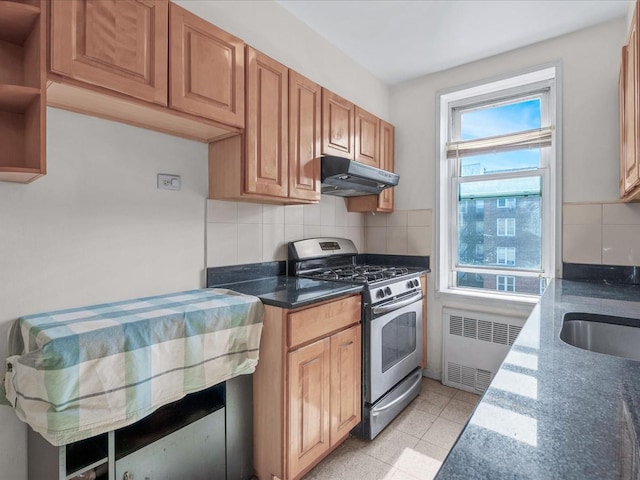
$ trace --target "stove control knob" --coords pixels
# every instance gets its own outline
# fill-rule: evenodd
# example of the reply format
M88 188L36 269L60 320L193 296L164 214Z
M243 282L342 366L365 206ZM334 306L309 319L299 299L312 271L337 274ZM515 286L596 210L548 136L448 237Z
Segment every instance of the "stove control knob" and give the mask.
M414 287L414 284L412 280L410 280L408 281L406 286L410 289Z
M383 290L381 289L379 290L378 290L376 294L376 298L380 299L384 298L385 294Z
M390 287L386 287L384 291L385 295L391 295L392 293L392 291Z
M419 287L420 285L420 281L417 279L416 278L413 282L415 287Z

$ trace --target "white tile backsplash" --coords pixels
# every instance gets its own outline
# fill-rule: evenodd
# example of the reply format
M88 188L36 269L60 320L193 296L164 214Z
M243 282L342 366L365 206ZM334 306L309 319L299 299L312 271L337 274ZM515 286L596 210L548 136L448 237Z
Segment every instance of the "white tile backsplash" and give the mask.
M387 253L386 246L386 227L379 226L373 227L366 226L365 231L365 251L368 253L379 254L383 254Z
M386 253L391 254L403 255L407 253L407 227L406 226L402 227L387 227L386 232Z
M303 210L303 205L291 205L284 207L284 216L285 224L290 225L303 225Z
M563 261L573 263L602 264L602 225L564 225L563 250Z
M207 222L212 223L237 223L238 217L238 213L237 202L231 201L207 200Z
M605 204L602 206L603 210L602 221L603 225L640 225L640 204L623 204Z
M387 227L387 218L388 214L384 213L365 213L365 225L368 227Z
M339 197L335 198L335 225L345 227L349 225L349 213L347 207L346 199Z
M400 211L395 211L391 213L387 214L387 227L406 227L408 224L408 211L404 210L398 210Z
M258 224L262 224L263 205L245 202L238 202L237 209L238 207L238 223Z
M431 240L432 230L430 226L409 226L407 229L407 255L431 255L431 248L432 238Z
M408 226L416 227L421 226L431 226L432 217L431 210L423 209L419 210L411 210L407 211L407 222Z
M356 212L348 212L348 226L351 227L360 227L364 226L364 214Z
M319 225L304 225L303 228L303 239L320 237L321 235L321 226Z
M261 239L263 238L263 224L247 223L249 224L238 224L238 245L237 264L257 263L262 261L263 256L262 252L263 246Z
M563 261L570 263L602 264L609 265L640 265L640 204L609 203L599 204L583 203L585 204L567 204L563 206Z
M602 204L567 204L563 206L563 224L568 225L600 225L602 222Z
M263 224L262 249L262 261L277 261L286 259L285 236L285 227L283 223L280 224L275 223L271 224Z
M318 226L321 225L321 207L319 203L317 204L308 204L303 206L303 223L305 226L310 225Z
M291 225L285 224L284 235L284 242L287 243L299 240L304 238L304 226L295 224Z
M351 239L360 253L429 255L431 251L431 227L423 224L431 224L431 210L398 211L391 213L366 214L347 211L347 201L343 198L324 195L319 204L283 206L209 200L207 204L207 266L214 266L253 263L286 259L286 243L300 239L324 236L337 236Z
M220 266L237 264L238 252L238 225L235 223L208 223L207 228L207 266Z
M321 220L320 225L327 226L332 226L336 225L336 211L335 213L336 205L336 197L327 195L323 195L321 199L320 205L321 213ZM340 197L338 200L342 200Z
M285 220L285 207L281 205L263 205L263 219L262 224L284 224Z
M602 243L603 248L602 253L602 263L606 265L619 265L636 266L640 265L640 225L603 225Z

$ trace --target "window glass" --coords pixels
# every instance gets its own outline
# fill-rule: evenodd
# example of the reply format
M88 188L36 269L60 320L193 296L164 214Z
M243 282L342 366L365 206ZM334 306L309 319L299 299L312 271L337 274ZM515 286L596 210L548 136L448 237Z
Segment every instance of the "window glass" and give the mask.
M461 113L461 140L467 140L498 136L523 131L530 130L541 127L541 103L539 98L526 100L466 110Z
M498 265L538 271L542 269L542 217L541 210L542 204L540 195L518 197L513 209L498 208L498 199L494 197L482 200L461 200L460 204L480 201L486 206L482 209L466 208L466 213L459 212L457 266L479 266L494 267ZM477 255L479 249L482 244L483 256ZM511 252L515 253L501 253L498 258L498 252Z
M498 275L485 273L481 274L462 271L457 272L457 283L459 287L477 290L492 290L494 293L499 292L505 292L534 295L540 295L543 291L545 287L544 279L519 275Z

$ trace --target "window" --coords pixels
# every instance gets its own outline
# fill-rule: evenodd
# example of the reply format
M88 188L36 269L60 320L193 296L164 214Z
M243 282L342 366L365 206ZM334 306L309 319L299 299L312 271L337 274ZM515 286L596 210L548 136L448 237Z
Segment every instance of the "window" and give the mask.
M557 65L497 81L440 94L440 161L438 167L438 257L437 290L479 295L514 294L539 296L542 286L553 276L556 263L556 218L557 202L560 197L555 172L559 171L557 152L561 151L556 138L556 106L555 81Z
M516 218L497 218L497 236L516 236L515 224L516 226Z
M515 265L516 249L515 247L497 247L496 256L496 263L499 265L507 265L511 266Z
M515 285L515 276L509 276L497 275L496 278L496 290L511 292L516 292Z
M516 204L516 199L514 198L498 198L497 201L497 208L515 208Z

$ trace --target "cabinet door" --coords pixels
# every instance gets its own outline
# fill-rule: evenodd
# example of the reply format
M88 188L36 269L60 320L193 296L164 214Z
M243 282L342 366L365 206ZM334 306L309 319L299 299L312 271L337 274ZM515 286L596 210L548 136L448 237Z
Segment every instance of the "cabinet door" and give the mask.
M244 42L184 9L172 3L170 7L170 53L169 60L170 70L169 101L170 107L238 127L244 127Z
M394 208L394 188L388 188L378 195L370 195L348 198L347 203L348 211L353 212L392 212ZM393 172L394 168L394 127L390 124L381 120L379 137L380 141L379 153L380 163L380 168Z
M361 326L357 325L331 336L331 445L334 445L348 435L350 430L360 422L361 416Z
M311 465L325 452L330 448L330 419L329 415L330 389L330 363L331 343L329 337L292 352L288 356L288 364L290 392L289 415L289 473L288 478L292 478Z
M637 57L637 18L638 12L636 10L629 35L627 50L626 75L625 84L625 105L624 109L625 115L625 155L624 176L625 192L629 192L636 184L639 178L638 165L638 132L636 131L638 119L638 110L636 107L638 92Z
M355 160L378 168L380 165L379 151L380 145L379 141L380 129L380 120L375 116L356 106L355 113Z
M150 102L167 105L168 28L168 0L128 0L108 1L69 0L51 2L51 71L78 80L99 86Z
M322 88L322 153L326 155L331 155L354 159L355 123L355 108L354 104L331 92Z
M394 127L387 122L381 121L380 126L380 168L394 173ZM392 212L394 208L394 188L387 188L379 195L378 202L378 211L388 212Z
M320 156L321 104L321 89L318 85L292 70L289 70L289 179L289 197L319 202L321 193L320 184Z
M247 47L247 100L246 104L247 112L245 133L246 137L245 152L245 192L280 197L288 197L288 149L287 126L288 82L288 68L250 47Z

